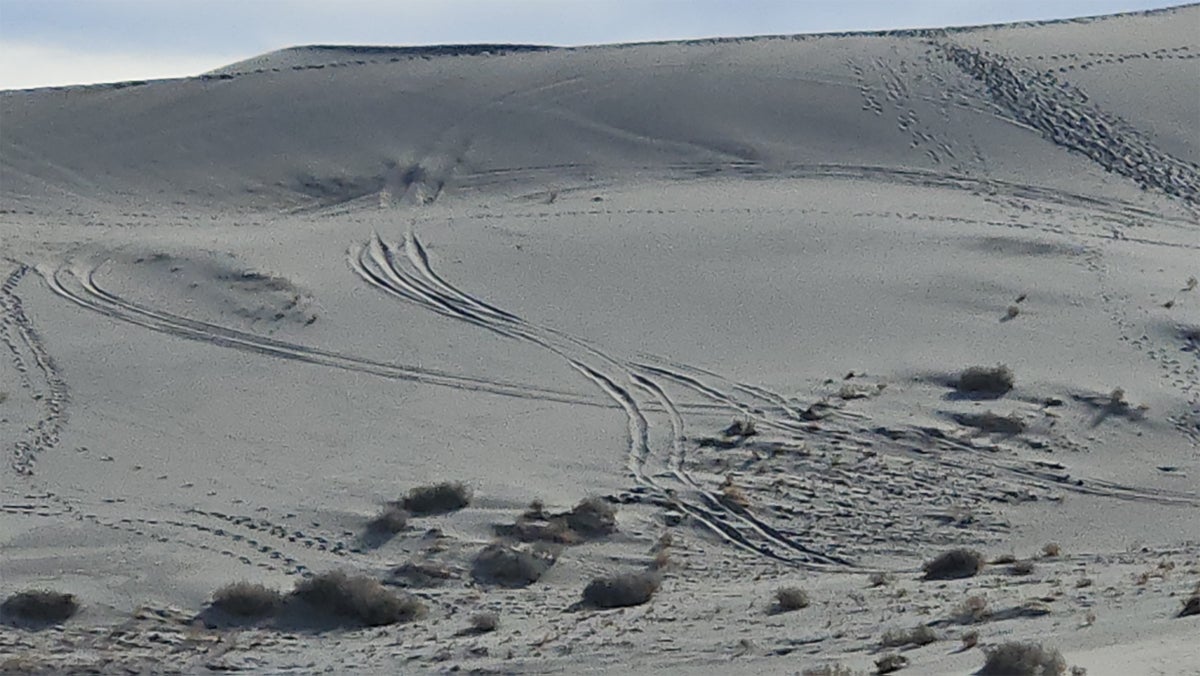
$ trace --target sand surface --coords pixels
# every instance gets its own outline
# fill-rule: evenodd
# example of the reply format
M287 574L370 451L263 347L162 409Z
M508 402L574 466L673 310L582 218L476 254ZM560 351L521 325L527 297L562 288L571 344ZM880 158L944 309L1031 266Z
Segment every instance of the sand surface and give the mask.
M581 48L299 48L263 55L197 78L0 92L0 595L42 587L76 594L82 610L62 625L0 624L0 670L315 673L479 672L796 673L837 665L868 674L883 655L902 653L908 674L965 674L984 665L984 650L1008 641L1041 641L1090 674L1198 674L1197 617L1176 617L1200 581L1200 37L1200 5L1147 14L947 31L764 38ZM331 569L368 575L422 598L427 616L380 628L228 627L204 611L215 589L242 579L281 589ZM617 533L558 546L556 563L532 586L510 589L472 579L472 559L535 500L559 512L595 495L617 507ZM417 518L383 543L364 536L367 520L416 485L462 480L475 492L467 509ZM611 611L579 606L591 578L652 566L668 536L661 588L648 604ZM958 546L1000 561L963 580L923 581L922 562ZM971 397L954 388L963 368L1004 364L1016 379L1011 392ZM928 646L883 647L884 634L923 625L935 634ZM774 591L796 585L809 594L808 608L775 613ZM395 570L409 561L441 565L448 579L407 580ZM498 613L495 632L463 631L478 611ZM753 437L725 434L732 422L754 425Z

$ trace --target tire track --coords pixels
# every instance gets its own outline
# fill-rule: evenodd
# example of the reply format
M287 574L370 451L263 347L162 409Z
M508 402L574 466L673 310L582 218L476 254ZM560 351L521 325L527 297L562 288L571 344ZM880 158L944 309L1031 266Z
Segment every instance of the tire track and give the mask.
M620 381L627 381L636 387L639 377L644 384L649 378L637 375L635 366L611 356L583 341L556 330L539 327L497 307L459 290L433 271L426 253L417 236L410 234L405 243L406 257L414 273L404 269L394 251L377 236L351 259L351 266L364 280L390 294L434 311L510 338L529 341L563 358L624 410L628 423L628 467L636 482L655 491L659 499L666 498L707 528L735 545L778 560L798 565L847 566L852 565L843 558L817 552L792 540L747 512L732 510L711 493L692 485L685 486L699 492L709 506L693 504L675 491L666 489L645 473L644 468L652 454L649 442L649 426L638 402ZM665 411L677 410L659 387L660 403Z
M458 376L447 372L367 359L287 342L189 318L140 305L103 289L96 280L97 268L80 270L69 265L53 269L39 270L51 289L60 296L84 308L118 320L177 337L277 358L292 360L394 379L512 397L591 406L610 407L608 403L591 397L518 383Z

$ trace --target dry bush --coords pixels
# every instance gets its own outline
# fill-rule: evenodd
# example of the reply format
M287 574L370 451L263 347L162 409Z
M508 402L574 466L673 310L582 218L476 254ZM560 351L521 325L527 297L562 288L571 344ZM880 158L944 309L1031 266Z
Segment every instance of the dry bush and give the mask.
M893 653L884 656L876 660L876 674L889 674L900 670L908 666L909 662L908 658L898 653Z
M0 614L6 618L33 623L56 623L68 620L78 612L80 606L76 597L72 594L40 589L20 592L10 595L0 606Z
M884 572L874 572L869 575L868 580L871 587L879 587L891 584L895 581L895 577L892 574Z
M1035 571L1035 564L1030 560L1021 560L1015 562L1009 566L1008 570L1010 574L1020 576L1030 575Z
M1184 603L1182 608L1177 617L1184 617L1200 615L1200 589L1197 589Z
M654 571L640 571L631 573L622 573L593 579L585 588L582 595L585 604L599 608L613 608L635 606L648 602L661 585L661 576Z
M887 631L881 638L881 646L886 647L924 646L938 640L936 633L928 626L920 624L906 630L896 629Z
M736 485L732 475L727 475L721 486L721 493L719 497L720 501L728 507L737 510L748 510L750 507L750 501L742 489Z
M449 513L467 507L470 503L472 496L471 488L460 482L444 482L438 484L416 487L410 490L409 494L402 502L402 507L413 515L423 516Z
M1000 415L990 411L980 413L972 413L956 414L952 416L955 421L964 426L974 428L986 434L997 434L1011 436L1023 433L1027 427L1024 421L1017 414Z
M954 612L953 620L961 624L973 624L986 620L991 614L986 597L975 595L969 597L962 602Z
M960 548L945 552L924 564L924 580L946 580L967 578L977 575L985 565L983 556L977 551Z
M211 607L227 614L243 618L261 618L273 615L283 604L283 596L280 592L262 585L243 581L227 585L214 592Z
M648 565L648 569L654 571L664 571L669 568L672 567L673 563L670 552L667 550L663 550L655 554Z
M548 542L570 545L607 536L618 531L615 508L603 498L590 497L583 500L569 511L555 514L547 512L540 501L534 501L514 524L496 526L497 535L523 542Z
M502 543L491 543L476 555L472 569L472 577L479 582L513 588L525 587L539 580L550 568L556 560L555 553L551 549L539 548L532 551L511 547Z
M389 503L380 513L368 522L367 527L368 533L378 536L390 536L401 532L407 527L409 515L399 504Z
M570 511L562 516L569 531L588 539L602 537L617 532L616 509L600 497L591 497L583 500Z
M459 572L442 563L431 561L409 561L391 570L393 583L407 587L433 587L459 577Z
M474 633L488 633L496 630L499 624L499 617L497 613L489 611L474 614L470 619L471 629Z
M362 576L349 576L341 571L333 571L297 582L290 596L306 604L313 609L343 621L349 621L368 626L379 626L412 620L424 614L424 605L415 597L390 591L376 580Z
M963 370L954 386L958 391L973 394L999 396L1008 392L1013 388L1015 380L1012 371L1006 365L998 365L993 367L975 366Z
M726 428L721 433L727 437L743 438L757 435L757 432L754 421L746 417L746 419L736 419Z
M1065 661L1059 652L1034 643L1009 642L986 650L986 660L984 666L976 673L980 676L1058 676L1065 673L1067 666Z
M788 612L798 610L807 607L810 603L807 593L801 589L796 587L784 587L777 590L775 594L775 608L777 612Z
M816 667L807 668L801 672L802 676L854 676L853 670L841 664L829 664Z
M1056 543L1051 542L1044 545L1042 549L1042 554L1044 558L1054 558L1061 555L1061 547Z

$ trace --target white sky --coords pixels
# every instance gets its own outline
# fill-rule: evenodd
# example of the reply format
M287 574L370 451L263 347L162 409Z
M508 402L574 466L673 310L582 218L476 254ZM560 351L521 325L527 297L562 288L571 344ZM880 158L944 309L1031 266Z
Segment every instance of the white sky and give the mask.
M312 43L398 45L489 42L570 45L701 37L926 27L1061 18L1163 7L1181 3L1150 0L0 0L0 89L188 76L279 48Z

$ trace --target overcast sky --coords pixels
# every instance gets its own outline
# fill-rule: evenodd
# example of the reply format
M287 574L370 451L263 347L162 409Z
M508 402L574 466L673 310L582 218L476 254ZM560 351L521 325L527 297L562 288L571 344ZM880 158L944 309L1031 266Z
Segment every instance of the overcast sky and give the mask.
M700 37L928 27L1071 17L1164 7L1180 3L1149 0L0 0L0 89L193 75L258 54L288 46L311 43L408 45L447 43L507 42L571 45Z

